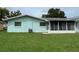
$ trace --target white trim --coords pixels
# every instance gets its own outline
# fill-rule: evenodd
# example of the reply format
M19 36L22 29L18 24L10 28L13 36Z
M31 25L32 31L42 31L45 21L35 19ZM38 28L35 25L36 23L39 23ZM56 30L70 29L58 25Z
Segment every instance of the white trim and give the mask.
M76 31L74 30L67 31L61 30L63 31L50 31L47 33L76 33Z

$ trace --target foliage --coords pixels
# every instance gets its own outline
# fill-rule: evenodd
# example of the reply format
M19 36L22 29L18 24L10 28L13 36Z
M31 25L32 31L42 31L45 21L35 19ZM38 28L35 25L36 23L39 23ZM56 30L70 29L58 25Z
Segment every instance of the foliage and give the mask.
M4 19L6 17L4 16L9 16L9 10L5 9L7 8L1 8L0 6L0 20Z
M0 20L1 22L3 18L4 19L17 16L22 14L21 13L19 10L12 12L14 11L10 11L6 8L4 8L0 7Z
M20 15L21 15L21 14L20 10L16 10L18 11L13 11L15 12L11 11L9 17L14 17Z
M61 9L55 8L57 9L52 8L50 10L49 8L47 15L43 14L42 17L45 18L66 18L64 11L59 10Z

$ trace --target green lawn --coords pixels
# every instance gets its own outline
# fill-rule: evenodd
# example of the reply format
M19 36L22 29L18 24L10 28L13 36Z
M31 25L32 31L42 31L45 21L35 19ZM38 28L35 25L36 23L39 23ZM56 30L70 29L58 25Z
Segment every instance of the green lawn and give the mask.
M49 52L47 51L51 52L49 51L55 51L53 52L58 51L59 53L59 51L63 52L64 51L71 51L69 52L73 51L71 52L75 51L79 51L79 34L78 33L74 34L48 34L44 35L46 34L36 33L14 33L0 32L0 49L1 53L3 51L12 51L12 52L16 51L14 52L23 51L30 52L28 51L32 52L30 51L35 52L41 52L39 51L43 52L45 51Z

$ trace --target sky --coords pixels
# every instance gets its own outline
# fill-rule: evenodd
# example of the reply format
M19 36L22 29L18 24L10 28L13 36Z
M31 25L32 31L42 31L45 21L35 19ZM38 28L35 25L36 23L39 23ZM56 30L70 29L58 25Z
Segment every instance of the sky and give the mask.
M9 10L13 11L20 10L23 15L25 14L34 16L39 17L43 16L41 15L43 14L47 14L48 10L53 7L8 7ZM53 8L58 8L63 11L64 11L66 16L67 16L67 18L75 17L79 17L79 7L55 7Z

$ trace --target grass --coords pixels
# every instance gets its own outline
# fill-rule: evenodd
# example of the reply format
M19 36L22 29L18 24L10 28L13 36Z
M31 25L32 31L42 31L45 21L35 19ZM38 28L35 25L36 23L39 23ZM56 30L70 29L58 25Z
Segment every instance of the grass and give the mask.
M36 33L14 33L0 32L0 51L3 52L11 52L9 51L14 52L46 52L44 51L49 52L61 52L59 51L64 52L72 52L79 51L79 34L78 33L74 34L48 34L44 35L46 34Z

